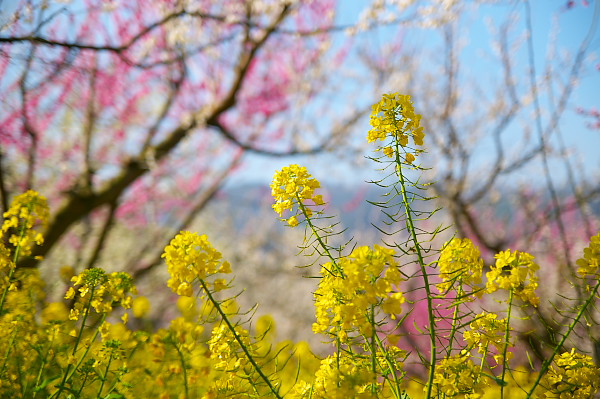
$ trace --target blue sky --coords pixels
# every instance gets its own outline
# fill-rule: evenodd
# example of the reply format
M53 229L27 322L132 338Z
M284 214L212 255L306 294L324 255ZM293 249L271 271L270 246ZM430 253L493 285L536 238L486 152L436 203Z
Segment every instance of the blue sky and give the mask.
M536 72L540 77L545 69L549 47L555 43L557 52L575 54L580 44L589 31L594 13L595 1L586 7L577 1L573 8L567 10L565 0L531 1L533 40ZM566 111L561 119L560 128L566 145L578 153L577 160L590 171L600 171L600 131L590 129L585 125L589 120L576 113L575 107L600 108L600 70L595 67L600 65L600 30L596 29L578 84L574 91ZM483 86L498 67L488 58L492 53L490 46L493 38L488 29L486 20L498 25L511 13L516 14L517 20L514 31L514 40L522 39L525 25L525 10L522 2L505 2L501 5L481 5L476 12L469 13L461 22L466 41L461 53L462 70L470 79L481 80ZM259 182L267 185L275 170L290 163L310 165L319 179L345 184L359 183L376 176L370 169L371 165L367 164L365 169L358 170L332 156L322 154L318 156L272 159L249 155L242 170L235 175L230 183ZM417 45L434 52L441 42L439 33L433 30L404 29L404 40L411 45ZM384 46L389 37L397 37L395 28L380 27L359 35L356 39L374 46ZM338 9L337 24L347 24L357 20L360 11L367 2L359 1L342 1ZM523 73L528 72L527 43L523 41L521 49L514 57L516 68ZM524 134L523 125L514 125L508 135L508 141L517 140ZM368 116L356 128L357 136L364 137L368 128ZM543 114L550 113L546 96L541 95L540 102ZM564 175L562 167L553 167L552 173L560 179ZM529 83L528 76L519 74L518 78L524 85ZM559 27L554 41L549 37L554 26ZM481 157L483 163L487 157L484 150ZM532 118L530 126L533 130L535 125ZM537 173L534 166L529 173ZM545 127L546 114L542 120Z

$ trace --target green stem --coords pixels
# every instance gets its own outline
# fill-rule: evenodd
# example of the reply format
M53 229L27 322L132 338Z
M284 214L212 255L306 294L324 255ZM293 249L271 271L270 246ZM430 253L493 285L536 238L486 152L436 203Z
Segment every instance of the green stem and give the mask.
M81 397L81 394L89 377L89 376L86 372L83 377L83 382L82 380L81 385L78 391L77 392L78 396L76 397Z
M448 346L447 355L450 358L453 346L453 342L457 331L457 327L456 325L458 321L459 311L459 303L458 300L454 306L454 310L452 319L452 323ZM461 298L464 293L462 286L462 281L459 282L459 287L457 291L457 298Z
M267 385L271 391L277 399L282 399L282 398L277 391L268 378L263 372L252 356L227 316L222 309L219 303L215 299L206 284L203 279L198 279L201 285L208 298L215 307L217 311L220 315L223 321L224 321L245 354L247 358L261 378Z
M387 351L380 338L376 334L374 335L377 344L383 354L389 370L391 375L393 376L394 384L390 384L390 388L394 394L394 397L398 399L402 398L402 395L400 385L400 380L398 379L397 370L394 364L390 359ZM385 378L389 380L386 376Z
M370 341L371 360L371 364L373 376L377 376L377 360L376 356L377 352L376 345L376 334L377 336L375 325L374 305L371 305L371 309L368 313L368 320L372 327ZM375 395L376 391L376 381L372 381L371 388L372 395Z
M9 272L8 279L8 284L3 291L2 296L0 300L0 315L2 315L5 302L7 294L9 290L14 273L15 268L11 268Z
M173 341L173 346L174 346L179 356L181 362L183 375L184 382L185 396L187 398L189 398L189 392L187 376L187 372L185 363L183 355L177 344Z
M94 293L96 287L92 287L90 294L90 298L85 309L84 315L82 321L81 327L78 333L71 355L74 357L79 346L85 325L90 311ZM52 395L51 398L57 397L58 398L63 391L68 378L71 367L71 363L67 363L67 368L64 373L63 379L59 386L59 390Z
M33 399L37 396L39 390L36 389L39 385L42 378L44 369L47 363L47 360L53 345L56 336L57 335L53 334L47 350L46 353L41 360L41 364L38 373L34 387Z
M402 163L399 154L399 144L396 140L396 155L397 175L400 182L402 199L405 209L406 220L407 228L410 234L413 245L416 252L423 279L426 296L429 327L430 349L430 360L427 387L427 398L431 397L435 372L436 358L437 352L435 318L433 311L433 298L421 246L417 236L412 214L411 204L408 198L405 178L402 172Z
M509 295L509 299L507 312L506 327L505 332L503 353L502 360L501 389L501 398L504 398L504 389L506 384L505 381L505 375L507 368L506 366L507 362L507 354L510 336L510 325L512 306L514 294L514 290L511 288Z
M333 275L336 277L345 278L342 268L338 265L337 260L330 252L330 247L323 241L311 219L309 216L306 208L298 194L296 194L296 198L300 209L305 218L305 219L313 234L316 238L320 246L325 252L327 256L331 261L332 264L339 275ZM339 337L339 331L336 337L336 362L339 371L340 362L341 346L341 341ZM341 327L338 328L341 330ZM332 275L331 271L329 271Z
M321 237L318 233L317 230L307 212L306 207L302 202L298 194L296 194L296 198L298 202L299 207L302 212L313 234L316 238L318 242L321 247L325 252L327 256L331 261L336 270L339 274L339 278L340 277L344 278L343 272L337 263L337 259L332 255L330 251L330 247L323 241Z
M106 381L108 377L108 374L109 370L113 357L113 351L111 350L109 359L107 363L106 367L104 371L104 375L101 378L101 384L98 391L97 397L101 398L101 394ZM187 392L187 388L186 391L186 397L188 397Z
M488 350L488 346L486 346L486 347L483 354L482 355L479 370L479 374L478 372L477 377L475 383L476 385L479 381L480 375L483 374L483 371L485 363L485 359L487 358Z
M67 381L69 381L75 373L79 367L80 367L87 356L91 348L91 345L88 345L81 356L76 365L71 372L71 373L68 377ZM90 342L92 342L96 341L96 339L99 333L99 329L96 329L93 336L90 340ZM103 314L99 324L101 325L104 321L107 315Z
M563 336L561 340L558 344L554 349L552 354L543 363L540 371L536 380L533 384L525 399L530 399L534 391L540 383L542 378L547 371L554 358L562 348L568 337L574 329L578 322L589 306L595 298L600 287L600 279L593 289L590 295L586 301L581 308L576 316L570 324L567 331Z
M336 362L337 370L340 370L340 365L341 347L341 340L339 336L339 332L340 332L342 327L338 325L338 333L336 336ZM339 379L339 375L338 377L337 385L338 387L340 382Z

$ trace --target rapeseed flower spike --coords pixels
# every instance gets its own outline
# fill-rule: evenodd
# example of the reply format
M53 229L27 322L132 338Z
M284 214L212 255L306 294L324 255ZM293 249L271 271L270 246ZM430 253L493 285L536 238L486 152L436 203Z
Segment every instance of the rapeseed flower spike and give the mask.
M43 244L44 240L40 231L36 230L37 227L45 228L49 219L49 210L46 198L35 191L29 190L15 198L7 212L3 214L4 221L0 229L2 234L9 233L8 242L15 248L19 248L19 257L30 256L33 245L39 245ZM14 267L14 262L6 262L4 244L0 248L0 269L7 266Z
M373 333L373 326L367 313L375 306L381 306L381 310L393 319L402 311L402 305L405 301L403 294L396 289L402 278L392 249L375 245L372 249L366 246L355 248L349 256L339 259L338 266L343 275L331 274L333 267L330 263L324 264L321 271L322 278L317 289L314 294L315 300L316 321L313 325L313 332L318 333L324 333L339 334L342 340L348 338L347 332L355 331L368 336Z
M95 309L97 313L111 313L113 303L118 303L125 309L131 308L132 302L132 298L129 294L137 292L131 276L127 273L121 272L117 272L107 275L105 271L100 268L91 268L85 270L78 275L71 278L73 286L68 289L65 295L65 299L73 299L78 295L80 299L87 301L91 301L91 306ZM77 320L81 314L83 308L81 302L77 302L71 310L70 317L71 320Z
M374 397L379 397L373 392L381 389L380 385L377 381L377 377L370 366L368 359L345 356L334 354L322 360L320 368L315 374L315 380L312 390L312 398L327 399L361 398Z
M506 356L506 360L503 356L503 352L505 345L505 335L508 322L508 319L498 319L498 315L493 313L481 313L469 324L470 329L463 332L463 339L467 342L469 347L477 348L478 353L485 355L490 352L490 345L495 349L493 357L497 364L502 364L502 362L508 362L513 356L512 352L507 351Z
M421 119L421 115L415 113L413 104L409 95L402 95L398 93L391 93L389 94L384 94L381 101L372 106L372 112L370 118L370 123L372 128L368 133L367 138L368 142L383 141L391 137L405 150L404 160L411 165L420 151L411 152L407 151L410 136L415 146L424 146L424 130L420 123ZM388 157L393 157L394 153L394 146L387 145L379 149L383 151L384 155Z
M463 350L460 354L454 355L446 358L440 361L435 370L433 395L442 393L447 397L460 397L471 398L479 397L484 393L487 386L487 379L481 378L480 368L476 367L470 358L469 352Z
M491 266L490 272L485 273L488 281L486 286L488 294L500 289L513 290L514 294L526 303L530 303L534 306L538 306L540 302L539 297L534 293L538 285L538 278L536 273L539 268L537 264L533 262L534 257L528 253L517 251L512 252L509 250L495 254L496 264Z
M193 288L193 284L196 279L204 279L209 276L219 273L230 273L231 269L230 264L222 259L222 254L216 250L208 240L207 235L200 235L187 231L182 231L172 239L162 255L167 264L168 270L171 277L168 281L167 285L176 293L183 296L192 296L194 292Z
M285 211L292 211L294 214L288 218L283 218L291 227L297 226L300 222L297 217L302 213L306 217L311 217L313 213L311 207L316 206L321 206L325 204L321 195L315 195L315 189L320 188L320 183L308 173L307 169L296 164L292 164L276 172L270 186L272 191L272 195L276 202L271 206L277 214L282 217Z
M541 385L544 389L539 393L538 397L548 397L550 396L568 399L575 398L592 398L600 389L600 368L596 366L593 360L590 356L578 353L573 348L570 352L566 352L554 359L553 365L549 368L548 373L543 377Z
M460 290L464 290L464 287L469 287L472 291L476 290L478 284L482 283L482 272L484 264L479 249L467 238L463 239L455 237L445 245L442 251L438 262L439 276L442 282L437 284L438 289L442 294L446 294L457 282Z
M581 275L582 277L591 276L597 279L600 277L600 233L590 238L590 245L584 249L584 256L575 263L579 266L577 273Z
M240 345L227 325L223 323L216 327L212 331L212 335L208 343L211 359L215 361L214 366L216 370L237 370L244 367L248 364L248 359L241 354L242 350ZM251 343L249 334L247 330L240 326L236 326L235 331L240 339L247 348L251 348Z
M113 302L119 302L124 309L128 309L131 308L132 298L128 293L136 294L137 290L133 282L133 278L128 273L122 272L115 272L108 275L107 288L108 294L110 295Z

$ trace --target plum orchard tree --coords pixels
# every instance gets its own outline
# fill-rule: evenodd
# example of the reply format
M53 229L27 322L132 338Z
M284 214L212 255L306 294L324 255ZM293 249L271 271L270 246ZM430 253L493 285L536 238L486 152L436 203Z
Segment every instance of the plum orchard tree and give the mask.
M59 4L26 1L1 34L0 77L3 102L0 117L1 164L0 181L3 211L12 196L31 187L47 193L55 214L47 229L47 242L34 256L44 256L77 224L90 217L101 220L102 230L92 250L87 266L94 264L116 219L129 224L155 222L169 214L184 228L238 164L246 150L277 156L321 151L335 136L315 136L308 146L295 145L295 134L277 116L287 111L291 103L312 95L313 88L301 89L301 78L314 74L314 83L319 82L319 65L327 59L327 29L332 25L333 2L321 0L294 4L287 2L206 1L192 2L167 1L101 2L88 1Z
M317 72L319 64L326 56L327 35L318 32L332 26L332 1L317 1L304 5L281 2L264 3L239 1L190 3L142 1L115 3L85 1L51 6L43 2L24 2L26 6L3 31L0 64L3 104L0 119L1 160L0 181L3 211L12 195L32 187L49 194L50 202L60 207L48 228L47 243L36 255L44 255L76 225L91 216L102 219L103 229L87 264L95 263L115 219L144 224L155 221L167 213L177 217L182 228L204 205L249 150L277 156L322 150L333 136L316 139L311 147L297 148L293 134L274 118L287 110L291 102L311 93L299 89L300 76ZM307 31L305 37L293 34L298 31Z

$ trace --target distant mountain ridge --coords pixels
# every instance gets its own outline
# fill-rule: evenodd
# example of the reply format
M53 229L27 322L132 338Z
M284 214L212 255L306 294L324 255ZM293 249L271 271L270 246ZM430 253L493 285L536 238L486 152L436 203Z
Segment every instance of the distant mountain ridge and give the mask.
M373 223L381 223L385 219L380 209L366 201L381 202L388 198L381 197L386 193L384 189L373 184L366 183L359 186L353 187L346 185L328 185L322 188L323 197L327 203L326 214L330 216L337 216L344 227L351 230L368 228ZM268 185L256 184L244 184L233 187L229 187L218 193L215 199L215 205L219 207L223 206L229 209L232 207L244 209L239 215L257 214L261 212L265 214L272 212L271 207L273 200L271 196L271 190ZM509 195L506 196L493 206L498 216L513 214L513 205L509 199ZM600 217L600 199L590 205L593 214ZM560 193L568 193L567 189L558 191ZM277 216L273 213L273 217Z

